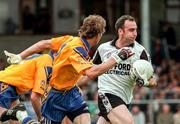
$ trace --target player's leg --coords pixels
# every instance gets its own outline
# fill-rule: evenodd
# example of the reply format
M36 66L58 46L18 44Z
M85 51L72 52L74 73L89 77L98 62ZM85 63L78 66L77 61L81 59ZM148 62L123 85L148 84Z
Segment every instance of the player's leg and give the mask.
M19 99L17 99L17 100L12 102L10 106L10 108L12 108L20 103ZM15 121L9 120L10 124L20 124L20 122L19 121Z
M85 124L90 124L91 120L90 119L90 114L88 113L84 113L78 116L74 119L73 124L82 124L87 123Z
M2 122L2 118L1 115L10 108L17 103L19 97L16 91L16 88L15 87L2 82L0 82L0 114L1 120Z
M61 124L73 124L70 119L66 116L63 120Z
M1 119L1 117L2 113L6 111L7 109L4 108L0 106L0 124L2 124Z
M107 121L101 116L98 118L97 124L111 124L111 123Z
M4 122L11 119L12 120L18 120L23 124L37 124L39 123L35 121L28 115L25 107L24 104L21 103L17 105L12 108L7 110L2 113L1 117L1 121Z
M7 112L7 109L0 106L0 118L3 112L4 113L6 110ZM13 102L10 106L11 108L19 103L19 100L17 100ZM20 124L18 123L20 122L16 121L9 120L9 123L12 124ZM2 124L1 121L0 124Z
M107 93L106 94L100 93L98 95L98 106L100 111L99 115L105 118L106 120L107 121L111 123L112 124L134 124L133 118L131 114L128 110L126 105L123 100L119 97L115 95ZM119 114L122 113L124 114Z
M120 105L116 107L111 110L107 116L112 124L135 124L133 118L133 117L125 105ZM119 114L122 113L124 114Z
M52 88L49 93L47 97L47 98L44 99L41 109L42 116L41 123L44 124L44 123L47 124L61 124L62 121L66 114L66 106L68 109L68 105L71 103L67 103L69 99L66 99L67 94L64 94L66 93L60 91L53 88Z
M90 116L87 105L84 100L83 97L79 91L80 90L76 87L74 87L68 94L67 100L68 99L70 100L68 101L72 104L68 105L69 106L67 116L73 123L74 124L89 124L91 123L90 118Z

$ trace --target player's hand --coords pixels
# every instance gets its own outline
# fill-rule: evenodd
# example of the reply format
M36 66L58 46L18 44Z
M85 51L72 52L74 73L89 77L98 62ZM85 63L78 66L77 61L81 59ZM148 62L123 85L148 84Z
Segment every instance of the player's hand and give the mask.
M112 54L112 56L116 61L117 63L121 63L120 62L125 60L129 58L133 55L134 55L134 52L131 51L130 48L126 47L124 47L119 50L118 51L118 52Z
M4 54L5 54L7 58L7 62L10 64L19 64L22 60L21 56L17 54L9 53L8 51L4 50Z

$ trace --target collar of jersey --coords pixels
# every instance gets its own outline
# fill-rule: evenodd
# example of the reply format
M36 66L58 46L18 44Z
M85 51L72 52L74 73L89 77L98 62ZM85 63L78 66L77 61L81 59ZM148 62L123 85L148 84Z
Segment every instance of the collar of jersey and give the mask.
M84 44L87 50L90 51L90 45L86 39L85 37L81 37L81 40Z
M115 44L118 38L119 37L115 38L116 39L112 40L111 45L115 47L116 47ZM128 47L134 47L134 44L136 43L132 43L127 46Z

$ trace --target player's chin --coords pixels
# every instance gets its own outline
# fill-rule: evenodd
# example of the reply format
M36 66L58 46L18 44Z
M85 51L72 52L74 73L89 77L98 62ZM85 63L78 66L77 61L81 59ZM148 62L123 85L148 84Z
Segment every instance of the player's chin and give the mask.
M136 40L134 38L130 38L129 41L129 43L132 43Z

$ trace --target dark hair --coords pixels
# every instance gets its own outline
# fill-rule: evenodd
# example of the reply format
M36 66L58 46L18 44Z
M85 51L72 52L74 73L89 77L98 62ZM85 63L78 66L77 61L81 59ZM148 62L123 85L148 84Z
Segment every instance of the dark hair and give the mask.
M104 33L105 31L106 22L104 18L102 16L98 15L90 15L84 19L83 24L80 29L79 31L81 36L88 38L92 38L98 34L100 33Z
M131 21L135 21L134 17L133 17L129 15L124 15L119 18L117 20L115 24L115 29L117 32L119 28L123 28L124 26L125 21L127 20Z

